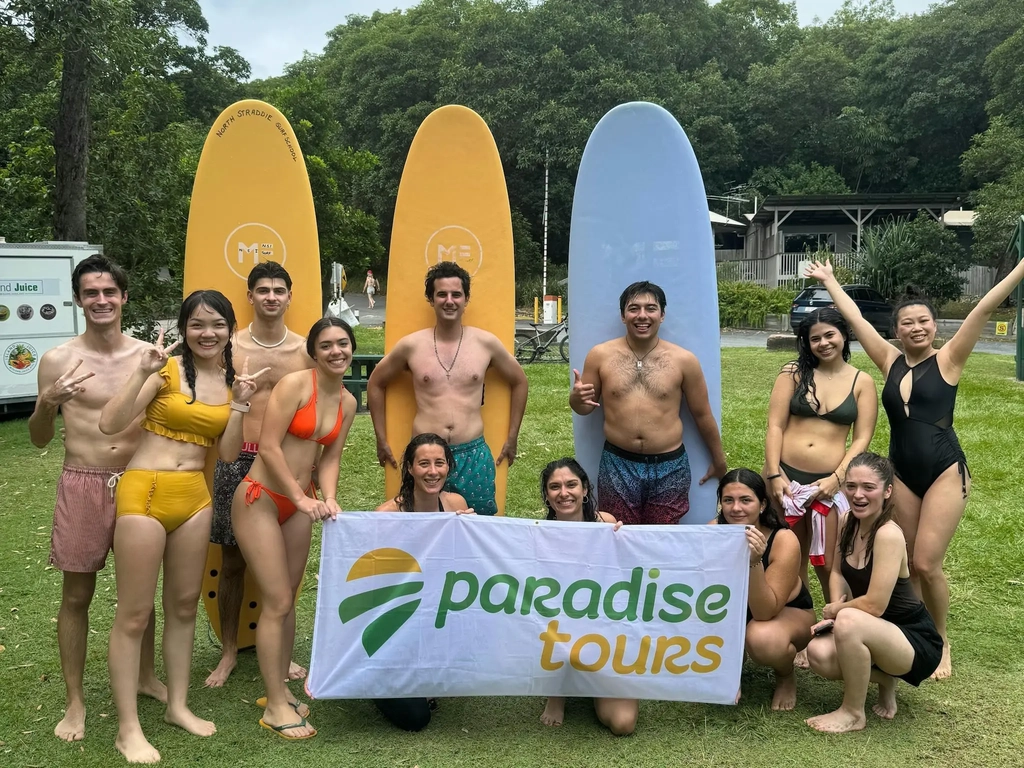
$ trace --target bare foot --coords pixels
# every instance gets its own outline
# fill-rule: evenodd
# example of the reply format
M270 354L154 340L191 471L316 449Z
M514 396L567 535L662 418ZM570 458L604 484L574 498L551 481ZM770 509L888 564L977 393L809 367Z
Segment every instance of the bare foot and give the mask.
M805 669L809 669L810 665L808 659L806 649L797 652L793 664L795 668Z
M161 758L159 753L148 741L140 729L126 733L120 730L115 740L115 746L129 763L154 763L159 762Z
M138 691L139 694L147 696L163 703L167 703L167 689L165 684L154 676L146 681L140 680Z
M204 720L198 717L187 708L174 711L168 709L164 716L165 722L180 727L190 733L197 736L206 737L213 735L216 731L216 725L211 721Z
M292 661L289 666L286 682L305 679L307 675L307 670L296 663Z
M299 739L317 734L316 729L305 721L305 717L297 713L290 705L281 709L273 708L268 708L264 713L261 723L273 730L277 730L285 726L295 725L279 731L285 738Z
M549 726L561 726L563 722L564 717L565 697L548 697L545 707L540 718L542 724Z
M797 696L795 672L782 676L775 672L776 684L771 707L773 711L789 711L794 710Z
M810 718L805 721L809 726L821 732L830 733L842 733L856 731L864 729L866 725L866 718L863 711L856 713L848 711L841 707L830 713Z
M941 659L939 665L931 676L931 679L936 680L948 679L952 676L950 645L946 642L943 646Z
M205 681L204 686L215 688L224 686L228 678L236 666L237 660L237 656L231 656L223 655L217 666L210 674Z
M881 718L890 720L893 719L897 711L896 692L896 679L891 677L888 682L880 682L878 685L878 701L873 707L873 712Z
M62 720L57 724L54 730L55 736L65 742L74 742L84 739L85 729L85 711L84 704L77 703L69 705Z

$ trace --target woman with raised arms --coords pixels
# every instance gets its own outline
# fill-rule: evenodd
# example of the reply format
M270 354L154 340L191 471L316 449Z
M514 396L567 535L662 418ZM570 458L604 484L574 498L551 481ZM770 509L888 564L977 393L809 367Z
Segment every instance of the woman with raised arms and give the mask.
M295 597L305 571L314 521L336 517L340 510L337 500L339 472L344 445L356 411L356 402L342 382L357 346L350 325L335 317L324 317L314 323L307 336L306 349L316 366L284 376L272 390L262 424L259 452L248 474L236 489L232 505L232 524L239 547L256 580L263 598L262 613L256 629L257 657L268 696L256 702L266 708L258 724L287 740L309 739L317 732L308 722L309 707L298 702L285 683L295 637ZM324 499L319 500L311 480L315 464Z
M475 514L462 495L442 490L454 463L454 456L447 442L435 433L424 433L413 437L406 447L401 464L401 487L398 495L377 508L377 512L454 512L458 514ZM406 731L420 731L429 724L432 712L437 706L435 699L411 697L373 700L379 711L393 724Z
M112 690L119 721L115 745L130 763L155 763L161 755L148 741L139 722L136 702L141 641L152 610L161 563L164 567L163 588L164 627L163 652L168 692L165 720L198 736L210 736L216 731L214 723L195 716L187 704L197 607L203 580L212 516L212 503L204 472L208 448L216 444L222 461L235 460L242 446L242 415L263 371L250 376L245 363L241 375L235 376L230 347L236 319L230 302L216 290L192 292L182 304L177 323L179 340L165 348L163 329L154 345L143 350L138 369L125 387L108 402L101 414L99 428L105 435L119 434L144 411L142 442L116 487L116 523L113 548L116 572L117 608L110 638L108 657ZM169 355L184 340L181 357Z
M596 496L589 477L581 465L573 458L566 457L550 462L542 471L540 481L542 499L547 509L547 519L571 522L612 523L614 532L623 526L611 515L597 509ZM594 706L597 717L615 736L631 735L635 729L638 716L638 700L617 698L594 698ZM541 719L542 724L560 727L564 718L565 697L548 697Z
M1007 298L1024 276L1024 260L978 302L951 339L938 350L933 348L936 330L935 311L924 298L907 298L894 308L894 330L904 349L902 353L879 335L836 281L830 263L812 262L805 276L820 280L843 315L847 319L870 358L886 378L881 399L890 423L889 455L895 470L894 492L899 524L907 540L912 579L918 594L922 596L944 641L942 659L934 675L939 680L952 674L947 624L949 589L943 566L945 554L967 505L972 480L953 425L957 387L966 362L992 312Z
M809 559L814 566L826 603L830 601L828 588L832 557L835 547L838 516L832 508L850 459L869 447L877 420L877 393L872 379L850 364L850 330L842 315L832 307L814 311L801 322L797 332L798 356L779 373L771 394L765 450L765 475L772 501L790 524L800 543L801 579L807 584L807 566Z
M893 467L889 460L872 453L862 453L849 463L844 490L852 506L843 523L832 573L831 592L834 600L823 608L823 621L814 625L807 653L811 669L825 678L844 680L843 704L833 712L808 719L807 724L819 731L834 733L862 730L866 725L865 704L869 681L879 684L878 702L872 710L883 719L892 719L897 711L895 694L897 677L917 686L935 671L942 656L943 642L928 611L911 586L909 562L904 534L893 520Z
M776 683L772 703L772 710L793 710L796 702L795 656L807 646L815 619L812 597L800 577L802 559L800 543L769 502L765 483L759 474L747 468L736 468L725 474L718 485L719 514L713 524L744 525L750 554L745 650L753 662L774 669Z

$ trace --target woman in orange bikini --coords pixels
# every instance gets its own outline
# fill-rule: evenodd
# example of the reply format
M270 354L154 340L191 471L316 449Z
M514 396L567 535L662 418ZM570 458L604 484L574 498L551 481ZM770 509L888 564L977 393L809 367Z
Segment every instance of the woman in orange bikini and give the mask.
M151 614L161 563L164 567L163 588L164 625L163 654L169 692L164 720L202 737L216 732L214 723L197 717L187 706L197 606L201 589L212 518L212 502L203 472L208 449L216 444L222 460L233 461L241 450L242 413L256 388L255 379L267 369L249 377L246 362L240 375L234 374L230 337L236 323L232 306L223 294L210 290L193 292L183 303L178 318L179 341L165 348L161 330L157 343L143 350L138 368L126 386L109 401L100 415L99 428L106 435L118 434L142 416L143 439L116 487L116 522L113 546L117 580L117 608L108 646L111 685L119 722L115 745L130 763L152 763L161 759L158 751L148 742L139 721L136 703L141 642ZM185 343L180 357L169 356L183 339Z
M356 400L344 387L343 378L357 346L349 324L335 317L323 317L312 326L307 338L307 350L316 367L284 376L272 390L262 425L259 452L248 474L235 492L232 508L232 523L241 552L253 573L263 597L262 614L256 630L257 655L267 694L261 726L290 741L311 738L317 732L307 721L308 707L298 702L285 683L295 635L294 599L306 567L313 523L341 512L336 499L342 450L356 410ZM318 500L311 480L316 463L324 500Z

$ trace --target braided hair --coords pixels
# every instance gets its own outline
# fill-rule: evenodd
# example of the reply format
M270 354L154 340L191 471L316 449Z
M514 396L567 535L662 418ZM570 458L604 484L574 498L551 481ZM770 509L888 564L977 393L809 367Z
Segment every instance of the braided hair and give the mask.
M862 452L852 459L847 468L847 477L851 469L858 467L867 467L880 479L882 487L891 487L894 482L894 469L890 460L872 452ZM871 558L876 534L879 528L894 518L895 510L894 495L890 494L883 502L882 512L876 520L868 536L866 550L866 558ZM860 521L854 514L848 513L840 538L840 551L843 557L851 556L859 529Z
M798 400L804 400L816 411L820 409L820 402L817 398L813 372L820 362L811 349L810 334L814 325L819 323L835 327L843 337L842 359L848 363L851 355L849 326L842 314L833 308L827 307L812 312L803 319L797 329L798 358L786 365L792 372L796 387L794 395Z
M582 515L584 522L598 522L597 511L597 503L592 484L585 470L574 458L565 457L549 463L542 471L540 479L541 497L548 511L547 520L556 520L556 515L547 498L547 485L555 471L562 468L567 469L579 479L584 493Z
M232 387L235 377L235 371L233 367L231 337L236 325L236 318L230 301L221 293L215 290L198 290L190 294L182 303L177 323L179 338L186 339L187 323L199 308L204 306L224 318L229 328L229 338L223 353L223 363L225 370L225 381L228 388ZM194 355L189 345L185 343L182 347L182 363L186 380L193 397L187 404L196 403L196 369Z
M422 433L412 438L404 451L401 468L402 473L400 490L395 499L400 511L409 512L418 511L413 508L415 503L414 499L415 481L411 471L417 449L425 445L437 445L443 448L449 474L455 464L453 452L447 442L441 437L434 433ZM435 510L418 510L422 511L437 511Z

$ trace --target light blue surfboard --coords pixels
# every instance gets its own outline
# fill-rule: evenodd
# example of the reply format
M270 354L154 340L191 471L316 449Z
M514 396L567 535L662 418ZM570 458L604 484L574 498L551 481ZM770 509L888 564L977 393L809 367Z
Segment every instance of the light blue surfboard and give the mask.
M625 334L619 311L618 296L631 283L644 279L662 286L667 296L665 319L659 335L693 352L701 362L715 419L721 426L721 385L720 340L713 238L702 175L690 142L676 119L660 105L635 101L615 107L602 118L588 140L577 177L571 222L569 259L570 367L582 371L587 352L597 344ZM697 431L684 399L681 414L684 426L684 441L693 473L689 512L681 522L700 525L715 517L717 481L697 485L710 465L710 454ZM572 413L576 455L596 486L603 441L603 413L600 407L587 417Z

